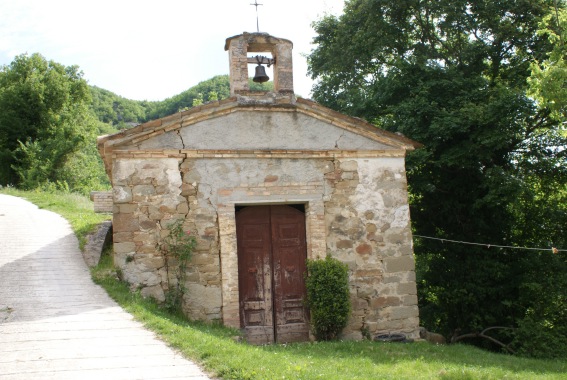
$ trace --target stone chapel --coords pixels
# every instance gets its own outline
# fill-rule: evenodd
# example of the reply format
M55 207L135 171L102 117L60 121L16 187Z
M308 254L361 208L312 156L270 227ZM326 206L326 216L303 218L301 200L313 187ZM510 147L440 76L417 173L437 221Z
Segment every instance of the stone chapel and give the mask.
M294 96L292 68L292 42L266 34L246 32L226 39L230 68L230 98L205 104L98 139L98 147L113 187L113 225L114 263L121 271L124 279L144 295L163 300L169 282L164 258L159 249L160 240L169 233L168 227L176 220L184 219L184 227L196 236L198 244L188 267L183 309L190 318L207 321L216 321L241 330L248 341L258 343L303 341L310 339L309 313L305 305L305 261L331 255L348 265L352 311L342 339L362 339L363 333L378 334L400 333L417 339L419 320L404 155L418 146L416 142L380 129L360 119L346 116L306 99ZM248 83L250 66L258 63L260 54L273 65L273 92L250 92Z

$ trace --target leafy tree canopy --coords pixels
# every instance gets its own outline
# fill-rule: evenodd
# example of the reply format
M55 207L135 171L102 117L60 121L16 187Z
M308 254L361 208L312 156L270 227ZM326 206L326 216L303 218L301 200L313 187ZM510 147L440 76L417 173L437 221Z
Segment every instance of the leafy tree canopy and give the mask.
M554 92L537 90L541 80L534 74L562 60L559 38L549 38L551 30L561 35L553 21L553 14L565 15L564 4L550 0L467 1L463 0L420 1L349 0L342 16L327 16L315 23L316 47L308 57L310 73L318 81L314 88L314 98L333 109L369 120L382 128L401 133L424 144L424 148L410 154L407 161L413 227L417 235L467 241L519 246L549 247L549 252L534 254L519 251L444 244L434 240L416 239L420 304L423 323L448 335L459 329L473 330L498 324L516 327L527 319L526 310L541 312L548 325L567 325L566 316L557 309L567 292L565 256L551 254L551 245L566 247L567 203L567 140L563 130L564 113L549 106ZM557 280L546 301L551 307L544 310L533 302L533 289L542 287L541 276ZM541 328L553 336L560 330ZM560 77L558 87L565 88L565 79Z
M0 154L3 164L0 169L0 185L12 184L27 188L48 184L59 184L63 187L68 187L67 167L72 157L81 152L89 138L95 138L96 122L88 113L88 105L91 99L88 87L76 65L67 67L49 60L37 53L30 56L24 54L16 57L11 64L0 68Z
M543 61L539 60L534 60L531 64L531 77L527 79L530 86L528 94L534 97L538 103L540 107L546 107L550 109L555 117L563 121L567 118L567 86L564 85L567 81L567 63L565 62L567 51L566 41L567 37L567 9L556 7L540 22L540 28L538 34L549 39L553 44L553 48L547 55Z

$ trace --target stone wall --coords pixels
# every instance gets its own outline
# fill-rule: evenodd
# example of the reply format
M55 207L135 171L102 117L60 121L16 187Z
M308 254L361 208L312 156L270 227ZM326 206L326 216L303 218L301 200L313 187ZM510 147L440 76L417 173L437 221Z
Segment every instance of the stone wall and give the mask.
M383 158L376 160L345 160L336 163L334 172L327 175L327 179L332 185L332 193L325 205L325 218L328 232L327 243L328 250L335 257L348 264L350 271L351 297L353 312L344 333L346 338L361 339L363 331L369 331L372 335L394 332L402 332L417 338L417 329L419 324L412 242L404 165L401 159Z
M92 191L90 194L90 198L94 205L94 211L97 213L113 213L113 195L112 191Z
M193 318L210 321L221 320L228 326L239 328L238 301L238 272L236 246L235 205L302 203L306 205L307 246L309 258L323 257L328 253L348 264L353 312L344 334L347 339L360 339L364 330L373 333L403 332L416 337L419 320L403 157L333 158L306 152L293 158L284 158L266 153L252 157L193 154L189 152L184 156L165 158L117 158L113 167L115 264L122 269L123 277L144 294L163 300L165 290L175 282L158 248L160 239L168 233L168 225L177 218L185 219L184 227L197 237L198 245L188 270L187 285L188 292L184 304L184 311Z

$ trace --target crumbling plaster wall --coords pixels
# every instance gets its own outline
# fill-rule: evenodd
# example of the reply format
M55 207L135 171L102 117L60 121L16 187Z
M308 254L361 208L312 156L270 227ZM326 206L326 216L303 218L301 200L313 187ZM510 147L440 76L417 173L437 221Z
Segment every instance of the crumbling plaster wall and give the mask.
M298 112L272 110L253 112L253 108L239 110L220 117L199 121L189 126L177 130L173 130L148 140L144 140L136 144L123 147L121 149L145 150L160 149L184 149L253 150L280 149L303 150L332 150L336 149L359 150L387 150L392 148L385 145L369 139L323 121Z

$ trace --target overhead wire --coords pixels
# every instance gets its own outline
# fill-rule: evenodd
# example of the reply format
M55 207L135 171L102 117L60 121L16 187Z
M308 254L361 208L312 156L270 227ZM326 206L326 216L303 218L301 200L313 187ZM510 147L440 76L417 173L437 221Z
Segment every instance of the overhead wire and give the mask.
M492 247L496 248L517 249L523 250L544 251L552 251L552 253L556 254L559 252L567 252L567 249L559 249L555 247L547 248L523 247L502 245L482 243L468 242L449 239L443 238L432 237L420 235L414 235L412 236L420 238L440 241L444 243L444 242L461 244L469 245L482 246L488 248L492 248Z

